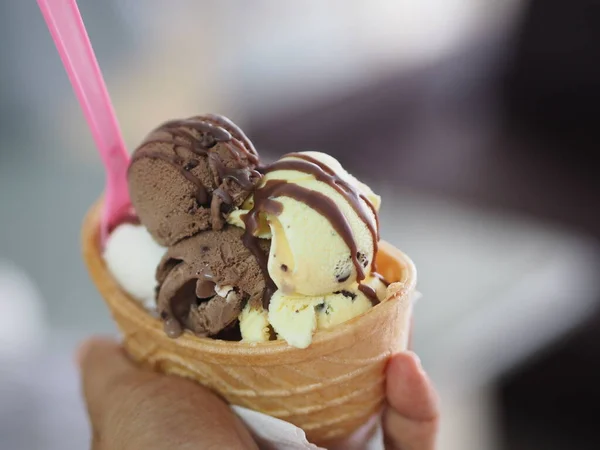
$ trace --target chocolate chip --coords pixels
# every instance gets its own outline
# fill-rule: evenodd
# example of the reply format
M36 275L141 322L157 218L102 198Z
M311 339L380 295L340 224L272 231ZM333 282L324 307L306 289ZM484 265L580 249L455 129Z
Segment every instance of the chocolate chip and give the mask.
M367 267L368 263L368 259L366 255L360 252L357 252L356 257L363 267Z
M280 267L283 272L287 272L288 268L288 266L284 264L283 263Z
M336 280L340 283L347 281L350 276L350 273L346 273L348 274L340 275L336 276Z
M345 297L350 298L353 300L356 298L356 294L353 293L347 290L342 290L340 291L335 291L334 294L341 294Z
M206 246L201 246L200 250L202 251L200 252L208 252L210 249L210 247L205 245Z

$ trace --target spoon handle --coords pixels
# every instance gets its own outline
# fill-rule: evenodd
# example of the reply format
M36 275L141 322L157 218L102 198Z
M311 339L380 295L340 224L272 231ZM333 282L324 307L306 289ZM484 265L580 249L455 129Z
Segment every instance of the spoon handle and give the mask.
M38 0L38 3L81 107L104 165L106 173L106 184L101 233L103 244L111 227L117 224L118 219L131 209L126 175L129 159L109 95L77 5L76 0Z

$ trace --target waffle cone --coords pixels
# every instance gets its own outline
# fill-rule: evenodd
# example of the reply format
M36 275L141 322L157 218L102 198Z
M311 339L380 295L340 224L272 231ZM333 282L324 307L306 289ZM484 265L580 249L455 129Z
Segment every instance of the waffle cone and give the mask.
M100 202L88 212L83 225L83 255L91 277L107 304L124 337L124 346L133 359L158 371L190 378L216 391L229 402L288 421L304 429L310 442L321 444L347 436L367 421L383 405L385 386L384 368L390 354L406 349L411 311L411 296L416 284L416 269L409 258L386 242L380 243L377 259L378 271L392 284L388 287L386 299L365 313L328 331L317 331L309 348L301 349L292 347L282 340L259 343L232 342L197 337L187 331L178 339L171 339L164 333L162 323L119 287L103 262L99 241Z

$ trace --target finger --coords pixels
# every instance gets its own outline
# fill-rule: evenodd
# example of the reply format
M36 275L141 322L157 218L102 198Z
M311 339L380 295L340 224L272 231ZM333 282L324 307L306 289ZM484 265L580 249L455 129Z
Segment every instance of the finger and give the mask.
M387 394L388 406L385 411L383 421L387 449L416 450L434 450L439 418L438 401L435 391L429 379L423 370L417 356L411 352L396 354L391 359L387 368Z

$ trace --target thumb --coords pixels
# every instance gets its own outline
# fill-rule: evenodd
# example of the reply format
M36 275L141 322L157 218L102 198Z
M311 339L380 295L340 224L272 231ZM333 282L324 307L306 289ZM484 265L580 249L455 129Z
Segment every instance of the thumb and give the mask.
M388 406L384 414L383 421L387 449L434 450L439 419L438 400L435 391L429 379L423 370L417 356L411 352L405 352L393 356L388 364L387 371L387 396Z

